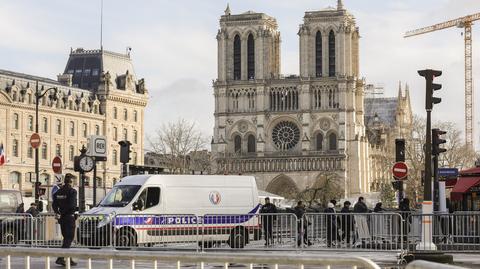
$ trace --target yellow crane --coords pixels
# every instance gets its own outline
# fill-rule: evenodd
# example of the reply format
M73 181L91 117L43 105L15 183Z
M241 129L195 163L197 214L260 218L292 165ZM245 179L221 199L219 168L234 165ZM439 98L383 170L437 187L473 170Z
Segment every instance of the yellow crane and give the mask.
M480 19L480 13L474 14L455 19L430 26L406 32L404 36L405 38L423 34L440 30L452 27L464 28L465 53L464 58L465 56L465 142L470 149L474 149L474 121L473 116L474 110L473 106L474 98L473 93L472 70L472 29L471 29L473 22Z

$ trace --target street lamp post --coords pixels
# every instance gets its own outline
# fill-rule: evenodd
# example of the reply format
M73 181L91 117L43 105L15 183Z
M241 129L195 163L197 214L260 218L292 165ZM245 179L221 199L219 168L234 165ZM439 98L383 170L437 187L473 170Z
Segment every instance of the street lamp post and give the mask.
M56 100L57 87L52 87L45 90L44 90L42 85L42 89L39 89L38 81L36 81L35 100L35 115L36 113L35 121L35 131L38 135L39 131L39 125L38 121L39 115L39 100L49 91L53 89L55 92L52 98L54 100ZM36 176L35 185L35 203L38 204L39 200L39 150L39 146L35 148L35 172Z

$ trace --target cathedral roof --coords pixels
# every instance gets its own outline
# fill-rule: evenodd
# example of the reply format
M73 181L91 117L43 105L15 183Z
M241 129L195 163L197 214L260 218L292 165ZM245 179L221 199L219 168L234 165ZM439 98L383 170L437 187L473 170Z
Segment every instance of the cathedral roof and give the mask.
M367 126L374 124L377 119L380 123L391 126L395 124L396 120L396 116L398 105L398 97L390 97L386 98L364 98L365 122Z

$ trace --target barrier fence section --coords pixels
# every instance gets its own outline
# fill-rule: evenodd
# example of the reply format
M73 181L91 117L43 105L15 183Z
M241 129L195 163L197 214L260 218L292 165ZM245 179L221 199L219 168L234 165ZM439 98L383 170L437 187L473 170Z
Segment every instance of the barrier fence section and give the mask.
M329 255L321 255L317 254L313 255L298 255L285 253L279 254L272 253L268 255L247 253L196 253L176 252L154 251L117 251L109 249L90 250L88 249L64 249L30 248L19 247L17 248L8 248L2 249L0 256L3 264L2 268L11 269L18 265L18 259L23 259L25 268L32 268L32 257L39 258L43 258L44 268L51 268L51 263L53 263L55 257L62 256L66 258L67 269L71 269L70 260L72 259L79 263L78 267L90 269L98 267L96 261L107 261L107 268L112 269L124 266L133 269L137 268L137 263L143 268L150 265L153 269L162 268L176 268L178 269L187 267L210 268L221 268L228 269L232 263L234 267L255 268L285 268L284 266L303 268L350 268L379 269L381 268L372 261L365 258L346 255L340 257Z
M305 249L309 248L314 249L322 248L335 249L361 250L370 249L386 251L397 251L403 249L403 238L402 234L403 228L403 220L401 215L397 213L309 213L305 214L299 223L298 228L299 235L297 245Z
M427 223L432 223L432 239L436 249L447 252L480 252L480 212L460 211L452 214L444 213L437 213L428 215L422 214L412 214L408 216L406 224L409 226L408 231L408 249L413 250L418 245L424 248L427 247L421 243L426 241L422 231Z
M32 217L30 214L20 213L0 213L0 246L23 245L27 246L32 244L35 239L34 234L35 225Z

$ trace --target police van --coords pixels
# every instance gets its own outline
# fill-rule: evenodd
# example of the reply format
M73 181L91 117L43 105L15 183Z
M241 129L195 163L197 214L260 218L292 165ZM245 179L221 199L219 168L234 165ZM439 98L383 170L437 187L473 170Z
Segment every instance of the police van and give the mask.
M126 177L114 186L97 207L91 209L81 216L77 238L80 244L91 246L102 246L114 244L119 247L150 246L159 244L174 243L197 242L205 247L211 247L216 243L223 242L227 243L233 248L242 248L251 240L258 240L260 236L260 227L257 213L260 207L258 200L258 191L254 177L246 176L173 175L136 175Z

